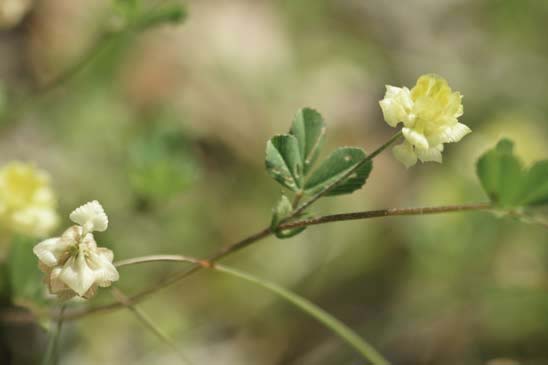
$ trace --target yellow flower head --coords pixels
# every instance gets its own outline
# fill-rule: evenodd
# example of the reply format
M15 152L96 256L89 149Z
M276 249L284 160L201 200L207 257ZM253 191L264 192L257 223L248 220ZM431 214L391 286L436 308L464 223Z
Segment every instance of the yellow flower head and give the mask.
M49 177L46 172L38 169L31 164L16 162L12 162L0 169L0 220L1 224L11 231L36 236L44 236L50 233L55 227L58 221L58 217L56 211L56 201L52 190L49 184Z
M415 165L418 159L424 162L431 161L442 162L443 143L457 142L472 131L465 125L458 122L458 118L463 114L462 97L460 93L452 91L445 79L437 75L429 74L420 77L412 90L405 87L401 88L387 85L387 89L384 99L379 102L386 122L392 127L396 127L399 123L403 123L402 133L405 139L404 143L395 147L393 151L396 158L407 167Z

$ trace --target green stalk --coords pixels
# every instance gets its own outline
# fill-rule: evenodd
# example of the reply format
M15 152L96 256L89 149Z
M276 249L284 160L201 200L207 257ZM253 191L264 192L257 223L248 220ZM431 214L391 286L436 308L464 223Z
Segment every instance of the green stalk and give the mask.
M192 363L181 351L173 339L168 335L152 320L148 314L135 304L131 304L125 294L120 290L115 287L112 288L112 293L116 299L129 309L144 326L148 329L163 342L173 350L177 354L180 359L182 363L186 364L191 365Z
M59 338L61 333L63 321L63 315L67 304L63 304L60 310L60 313L58 318L57 323L56 329L51 332L49 338L47 347L45 355L42 362L42 365L55 365L58 361L58 348Z
M244 280L257 285L276 294L297 307L320 322L332 331L374 365L389 365L388 361L369 344L364 340L350 328L340 321L322 309L306 299L276 284L264 280L243 272L220 265L216 264L209 267L216 270Z
M306 201L301 205L295 208L291 215L282 221L281 224L289 222L293 218L298 216L319 199L327 193L338 185L366 163L373 160L374 158L385 150L402 137L402 130L394 134L389 140L379 147L369 155L368 155L362 160L344 174Z

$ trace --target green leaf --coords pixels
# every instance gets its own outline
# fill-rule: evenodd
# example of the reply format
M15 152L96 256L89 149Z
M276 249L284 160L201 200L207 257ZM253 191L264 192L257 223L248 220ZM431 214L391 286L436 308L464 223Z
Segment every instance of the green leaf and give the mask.
M361 148L347 147L341 147L330 154L312 174L308 180L304 188L306 194L312 195L320 192L353 169L366 158L366 154ZM372 162L368 161L361 166L349 176L324 195L327 196L333 196L351 193L363 186L372 169Z
M303 165L303 173L306 175L310 170L318 156L323 143L326 129L324 121L320 113L310 108L303 108L298 111L293 122L290 133L296 137L299 145L299 149Z
M306 229L306 227L301 227L293 229L281 230L277 228L280 222L285 219L289 217L293 211L293 207L291 203L288 198L283 194L280 199L277 203L273 210L273 214L271 224L271 228L274 233L277 237L281 239L288 238L292 237L300 233Z
M526 175L522 190L522 203L525 205L539 205L548 204L548 160L544 160L536 163L530 168Z
M38 261L32 250L34 246L37 242L29 237L16 236L11 243L7 262L9 281L9 285L11 289L12 299L14 303L32 308L37 305L45 303L45 287L42 279L43 275L38 268Z
M522 185L524 181L524 170L521 162L513 153L513 144L510 140L504 139L499 142L495 148L487 152L478 160L477 167L477 174L484 189L490 198L492 202L501 207L507 208L516 206L521 203L522 189Z
M302 186L302 160L300 156L298 143L296 138L291 135L280 135L272 137L267 143L266 152L266 158L265 162L267 170L272 177L282 185L293 191L298 191Z

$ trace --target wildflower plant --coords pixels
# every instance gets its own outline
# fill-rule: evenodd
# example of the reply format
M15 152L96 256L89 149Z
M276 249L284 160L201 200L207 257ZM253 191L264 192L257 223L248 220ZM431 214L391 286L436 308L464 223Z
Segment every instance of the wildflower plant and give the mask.
M546 224L542 215L548 203L548 161L540 161L527 168L514 153L513 143L506 139L480 157L476 165L477 174L488 200L480 203L416 208L395 208L317 216L311 209L319 199L351 194L363 188L373 173L375 157L391 147L395 157L409 169L419 161L441 163L445 144L458 142L472 130L458 119L463 117L462 94L451 89L447 81L440 76L429 74L419 77L414 88L387 86L385 96L379 103L386 123L393 128L401 128L379 147L367 151L360 147L340 146L321 158L328 125L320 113L310 107L298 110L287 132L273 136L266 143L264 163L266 172L283 190L274 204L270 221L264 228L215 252L204 260L177 253L128 258L114 262L114 252L98 245L94 234L106 231L110 222L101 204L96 199L77 208L68 215L73 224L57 237L42 239L54 230L58 222L55 199L47 174L31 165L15 162L0 169L0 220L3 226L32 236L32 244L13 244L8 260L9 287L11 296L39 282L33 271L38 268L43 272L44 288L62 302L61 310L45 312L33 304L44 303L44 291L32 290L30 302L16 302L31 308L36 316L51 318L59 324L52 332L50 349L54 349L63 320L75 320L94 313L125 308L131 310L149 329L179 352L180 350L137 305L142 300L164 288L185 278L200 270L212 270L256 285L277 295L319 321L370 363L380 365L390 364L390 354L382 355L350 327L310 301L270 281L218 263L224 258L272 235L282 239L288 239L303 232L308 227L332 222L401 215L419 215L469 211L489 211L519 218L525 222ZM174 274L129 296L111 284L125 277L117 271L123 267L157 261L190 263L191 267ZM125 30L143 29L158 23L175 21L185 15L181 9L169 7L145 12L136 1L117 1L119 11L124 20ZM110 289L116 302L92 306L87 305L101 287ZM53 356L49 350L44 356L46 362ZM165 195L171 196L172 190L170 186ZM76 302L68 301L73 298L85 299Z
M171 342L135 305L137 301L171 283L176 282L200 269L211 269L258 285L277 294L315 318L329 328L373 364L389 364L387 360L346 325L305 299L275 284L241 271L218 264L219 260L272 234L281 239L286 239L301 233L309 226L344 220L364 219L381 216L427 214L474 210L488 210L516 216L528 222L538 222L530 212L548 203L548 161L537 162L531 168L524 168L518 157L514 155L512 141L504 140L480 158L477 165L478 178L491 201L486 203L422 208L399 208L321 216L313 216L309 209L318 199L354 193L365 185L373 170L373 159L389 147L402 140L394 149L395 157L409 168L419 160L440 162L444 144L458 141L472 130L457 120L464 113L460 93L452 91L445 79L434 75L424 75L419 78L415 87L411 89L388 86L386 94L380 105L387 123L394 128L402 123L403 127L386 142L370 153L359 147L338 147L323 159L319 158L328 127L320 113L313 109L305 108L298 111L287 133L274 136L266 142L265 165L268 174L285 190L274 207L270 224L262 230L229 246L205 260L179 255L156 255L127 259L113 263L114 253L110 250L98 246L93 233L106 231L109 223L106 213L98 201L91 201L74 210L69 217L75 224L67 229L58 237L42 240L33 248L48 291L63 301L76 297L91 299L100 287L108 287L120 277L117 268L156 261L180 261L194 264L192 268L132 297L128 297L118 289L113 289L118 303L108 305L109 309L124 307L130 308L157 334L166 341ZM23 222L35 222L36 233L43 233L53 224L52 197L45 175L29 166L15 163L4 168L0 176L0 195L4 220L16 222L18 227ZM86 315L87 311L72 314L61 311L60 316L75 319ZM33 218L24 219L25 213ZM35 217L44 217L43 221Z

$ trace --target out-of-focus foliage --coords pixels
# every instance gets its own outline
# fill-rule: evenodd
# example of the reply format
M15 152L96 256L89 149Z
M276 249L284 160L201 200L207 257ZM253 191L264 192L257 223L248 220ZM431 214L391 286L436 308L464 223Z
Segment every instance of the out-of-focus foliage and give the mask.
M544 205L548 203L548 161L546 160L537 162L528 169L525 169L518 157L513 154L513 144L510 140L504 139L497 144L496 148L483 155L479 160L477 166L477 172L484 188L493 202L499 206L509 208L527 206Z
M46 288L42 279L43 275L38 268L35 257L32 252L32 249L36 244L35 240L29 237L16 236L13 240L9 255L7 261L7 276L9 279L9 286L11 299L13 303L23 306L27 306L33 309L40 305L44 305L46 297Z
M131 186L137 197L144 202L163 202L189 187L191 183L195 181L197 168L195 160L190 149L189 143L181 132L175 128L156 123L145 126L139 131L140 135L129 145L129 177Z
M522 164L513 153L513 143L505 139L498 143L495 149L487 153L480 158L477 165L477 173L484 188L493 202L503 207L514 207L519 205L522 200L522 186L524 181Z
M548 156L546 117L548 113L548 46L545 29L548 9L543 0L428 0L390 1L309 0L295 1L213 0L187 1L188 16L182 25L164 24L141 32L115 33L120 15L109 0L40 0L18 25L0 34L0 78L7 100L0 124L0 162L29 161L49 173L62 217L86 200L99 199L109 213L110 227L100 238L121 259L149 254L176 253L203 257L267 225L281 189L264 170L265 142L275 133L286 133L291 116L304 105L320 109L329 129L315 168L338 146L357 146L371 152L395 132L384 123L378 103L387 85L411 85L421 73L436 72L463 94L464 113L460 120L475 131L458 144L446 145L443 164L423 164L407 172L388 152L378 156L366 186L349 196L320 200L310 213L325 214L380 208L468 203L488 200L475 173L476 160L505 136L515 142L515 154L529 167ZM232 257L229 264L273 281L300 293L359 332L395 364L484 365L497 358L528 365L547 364L548 311L548 241L545 228L483 213L460 213L441 216L390 218L315 226L288 240L270 238ZM313 364L348 364L360 361L355 354L315 322L264 291L204 271L144 302L142 307L194 363L236 365ZM64 324L61 359L63 364L178 363L178 359L124 310ZM177 264L152 264L120 269L120 288L130 295L177 270ZM106 34L115 37L68 82L44 95L41 87L77 63ZM2 328L5 340L23 332L32 337L27 327L11 322ZM0 259L5 262L10 239L2 229ZM94 305L113 301L108 289L93 299ZM158 2L141 0L140 11L149 11Z

